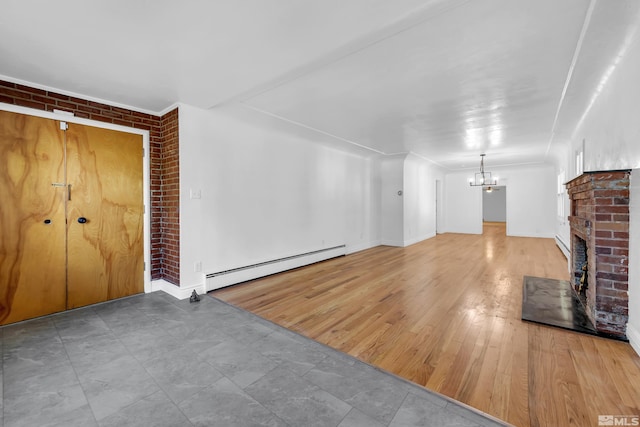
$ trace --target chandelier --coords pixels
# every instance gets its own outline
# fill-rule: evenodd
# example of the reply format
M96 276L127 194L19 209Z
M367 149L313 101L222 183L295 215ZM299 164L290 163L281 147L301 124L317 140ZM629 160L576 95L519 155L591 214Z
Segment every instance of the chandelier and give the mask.
M479 173L475 173L475 179L469 182L470 186L476 186L489 187L497 185L497 180L492 179L491 172L486 172L484 169L484 158L486 154L481 154L480 171Z

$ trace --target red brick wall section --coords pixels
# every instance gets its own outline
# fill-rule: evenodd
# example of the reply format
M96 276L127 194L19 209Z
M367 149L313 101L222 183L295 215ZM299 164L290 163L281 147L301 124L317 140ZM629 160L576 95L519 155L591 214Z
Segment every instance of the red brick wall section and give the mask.
M569 218L572 236L581 237L587 244L588 284L586 295L588 314L598 331L618 337L625 337L628 310L629 213L629 195L630 171L604 171L602 172L588 172L567 183L567 189L571 199L571 214ZM578 255L572 246L572 259ZM572 261L575 268L578 263Z
M178 124L178 112L177 108L161 117L40 89L0 80L0 102L46 111L52 111L56 109L73 112L75 116L150 131L150 145L151 219L151 280L164 279L179 286L179 215Z
M161 182L162 204L162 230L163 278L171 283L179 284L180 262L179 205L179 149L178 126L178 108L164 115L161 119L162 146L161 151L161 163L162 173Z

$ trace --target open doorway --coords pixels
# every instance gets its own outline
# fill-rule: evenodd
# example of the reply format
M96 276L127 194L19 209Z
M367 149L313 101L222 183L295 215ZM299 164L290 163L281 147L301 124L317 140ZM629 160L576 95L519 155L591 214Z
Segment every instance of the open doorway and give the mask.
M485 226L497 225L506 228L507 215L506 214L506 200L507 186L492 186L490 187L483 188L482 197L483 225L483 230Z

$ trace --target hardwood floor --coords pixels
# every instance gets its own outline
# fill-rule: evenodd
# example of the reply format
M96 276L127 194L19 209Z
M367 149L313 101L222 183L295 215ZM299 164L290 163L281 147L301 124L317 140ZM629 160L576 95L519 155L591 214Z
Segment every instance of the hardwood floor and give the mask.
M465 403L517 426L598 426L598 415L640 415L640 358L628 344L521 321L522 284L524 275L561 279L568 279L566 260L552 239L506 237L504 224L486 223L483 235L444 234L405 248L383 246L212 292L214 296L416 383Z

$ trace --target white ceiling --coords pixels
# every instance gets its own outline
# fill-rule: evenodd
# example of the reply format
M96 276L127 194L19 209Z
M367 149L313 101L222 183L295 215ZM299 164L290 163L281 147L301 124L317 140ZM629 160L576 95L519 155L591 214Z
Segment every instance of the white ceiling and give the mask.
M412 152L451 170L478 167L480 153L487 152L486 167L550 161L552 151L567 141L631 43L639 23L640 1L634 0L250 0L203 0L181 1L159 0L3 0L0 16L0 77L157 113L179 102L205 108L231 104L231 111L250 111L248 117L286 123L336 144L364 147L370 152L388 154Z

